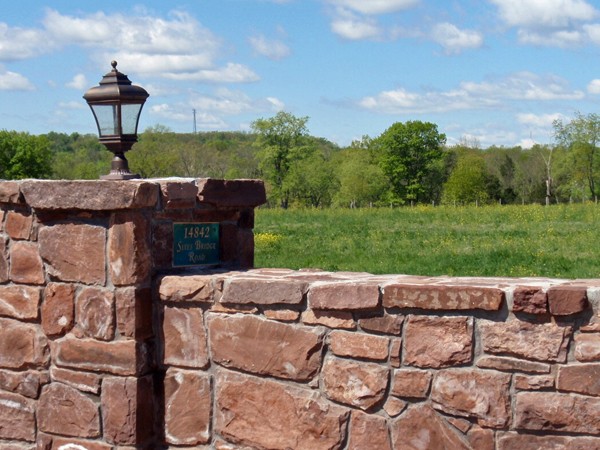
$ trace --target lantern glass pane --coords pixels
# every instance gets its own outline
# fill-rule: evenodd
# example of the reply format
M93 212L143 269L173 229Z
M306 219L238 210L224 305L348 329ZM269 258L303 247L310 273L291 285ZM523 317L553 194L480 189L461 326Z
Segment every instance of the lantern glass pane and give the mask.
M122 118L122 134L136 134L139 115L141 111L143 104L124 104L121 106Z
M97 121L100 136L117 135L119 134L118 119L118 105L92 105L92 109Z

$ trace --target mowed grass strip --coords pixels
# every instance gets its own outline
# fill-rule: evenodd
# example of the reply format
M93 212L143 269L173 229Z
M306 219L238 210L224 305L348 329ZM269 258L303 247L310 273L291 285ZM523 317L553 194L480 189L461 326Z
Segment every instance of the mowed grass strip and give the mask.
M257 267L288 268L317 268L330 271L358 271L376 274L402 274L425 275L579 278L600 278L600 206L592 204L540 206L542 205L466 207L429 207L425 206L397 208L298 210L259 209L256 213L255 236L256 252L255 263Z

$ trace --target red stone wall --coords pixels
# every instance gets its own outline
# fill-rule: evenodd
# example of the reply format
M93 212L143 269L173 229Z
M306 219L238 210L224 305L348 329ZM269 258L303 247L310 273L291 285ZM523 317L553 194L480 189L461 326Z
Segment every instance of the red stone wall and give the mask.
M260 181L153 180L120 182L98 181L81 182L49 181L0 182L0 450L266 449L487 450L600 450L600 282L596 280L434 278L266 269L253 270L253 208L264 201L264 189ZM220 222L223 268L205 272L171 268L172 221Z

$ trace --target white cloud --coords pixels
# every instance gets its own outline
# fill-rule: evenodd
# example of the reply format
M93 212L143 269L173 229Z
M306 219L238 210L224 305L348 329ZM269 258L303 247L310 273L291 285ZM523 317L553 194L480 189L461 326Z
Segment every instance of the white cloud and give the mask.
M0 22L0 61L12 61L28 59L44 53L48 51L53 47L52 43L46 37L45 33L41 30L29 29L10 27L5 23Z
M268 39L263 35L257 35L249 38L249 41L252 47L257 54L275 60L280 60L285 58L291 54L290 48L283 42L279 40L272 40Z
M587 89L588 93L593 94L600 94L600 79L594 79L588 84Z
M483 43L483 35L477 31L471 30L462 30L450 23L439 23L432 28L431 39L441 45L447 54L457 54L466 49L480 48Z
M79 101L61 102L57 106L61 109L72 110L76 110L85 109L85 103L82 99L82 101Z
M527 30L519 30L518 33L519 42L532 45L540 46L564 48L582 44L585 36L580 32L575 30L571 31L567 30L553 31L539 32Z
M190 81L214 83L245 83L258 81L260 79L258 75L246 66L235 63L228 63L226 66L214 69L204 69L195 71L167 72L162 74L163 77L180 81Z
M80 91L90 87L88 81L85 76L84 74L76 74L73 79L64 86Z
M331 23L331 31L345 39L352 40L372 39L381 35L382 31L377 23L374 19L367 17L359 16L348 11L339 11L333 19Z
M598 16L599 12L594 7L584 0L488 0L499 8L500 15L505 22L510 26L533 28L547 27L554 28L566 27L570 25L574 22L580 22L589 21Z
M420 3L420 0L327 0L327 2L336 6L355 11L362 14L372 15L376 15L394 12L411 8Z
M551 127L555 120L565 120L567 117L560 113L546 114L521 113L517 115L517 119L518 123L525 125L542 128L546 128Z
M14 72L8 71L0 71L0 91L30 91L35 89L34 85L25 77L22 75Z
M161 104L157 105L153 105L150 109L150 114L163 119L176 121L179 122L189 122L191 127L193 120L193 115L192 110L186 105L179 105L175 108L167 104ZM201 111L196 111L196 123L199 128L204 129L224 129L228 126L221 118Z

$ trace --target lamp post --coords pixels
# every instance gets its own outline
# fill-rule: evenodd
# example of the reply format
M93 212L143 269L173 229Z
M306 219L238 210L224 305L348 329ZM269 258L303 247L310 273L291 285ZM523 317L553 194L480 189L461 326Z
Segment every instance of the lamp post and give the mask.
M126 75L116 70L117 62L112 60L111 65L113 69L103 77L98 86L90 88L83 97L91 108L98 128L100 142L106 146L108 150L114 153L114 157L111 163L111 170L109 174L99 177L106 180L126 180L140 177L130 172L124 153L129 150L137 140L137 131L140 114L143 106L149 95L147 91L139 86L133 85Z

